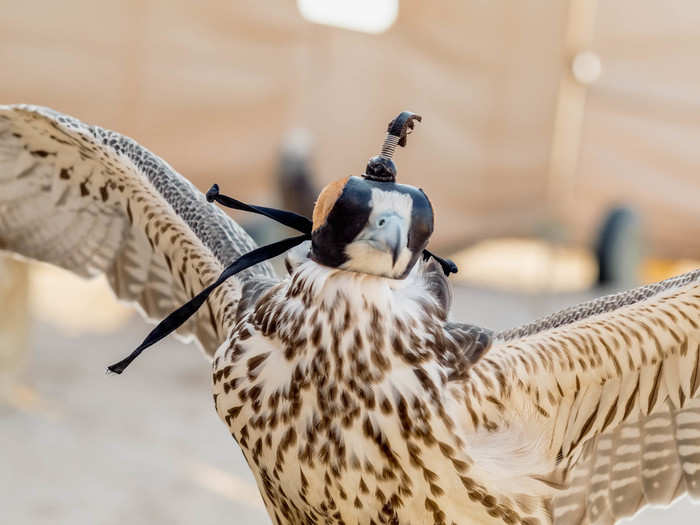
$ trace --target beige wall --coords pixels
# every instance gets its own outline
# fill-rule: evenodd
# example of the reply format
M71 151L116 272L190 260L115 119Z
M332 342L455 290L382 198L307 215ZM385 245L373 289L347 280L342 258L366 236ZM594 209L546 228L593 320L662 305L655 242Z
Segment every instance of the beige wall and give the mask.
M654 251L696 258L700 257L700 66L700 5L691 1L656 2L652 0L622 0L599 3L593 49L600 55L604 71L599 81L589 90L584 121L580 161L575 182L575 199L571 212L580 233L589 229L595 215L605 204L626 198L644 212L644 222Z
M700 243L678 233L678 224L697 224L698 192L698 123L691 110L700 102L699 73L692 65L700 45L697 18L700 11L691 0L675 2L673 10L650 2L600 3L591 34L593 48L602 57L604 74L584 98L584 117L571 136L576 162L562 190L552 191L551 155L560 86L569 73L569 2L550 0L519 2L429 2L402 0L398 21L386 34L374 36L312 25L300 18L293 0L260 2L218 1L180 3L152 0L114 3L72 0L63 2L5 2L0 23L0 101L41 103L135 137L203 188L216 180L230 193L260 202L273 201L272 180L279 140L290 127L305 126L316 136L315 167L322 182L349 174L360 174L369 156L377 153L387 121L403 108L422 113L424 122L397 158L400 180L424 187L437 211L436 244L453 245L489 235L529 233L556 216L565 220L577 240L588 240L606 204L627 198L645 210L655 248L666 254L698 255ZM559 207L550 204L560 198L568 197Z

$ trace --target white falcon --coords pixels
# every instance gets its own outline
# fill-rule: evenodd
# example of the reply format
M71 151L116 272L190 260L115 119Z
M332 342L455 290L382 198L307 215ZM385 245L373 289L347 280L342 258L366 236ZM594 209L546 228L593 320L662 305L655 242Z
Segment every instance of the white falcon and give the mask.
M667 504L685 493L700 498L700 271L567 309L524 327L498 333L448 320L451 294L444 271L447 265L424 250L433 228L432 209L423 191L396 183L391 155L414 117L404 114L400 133L391 130L382 155L371 160L366 175L333 182L321 194L307 232L292 242L257 251L246 233L167 164L131 139L41 107L0 105L0 249L55 264L85 277L105 273L118 298L135 303L151 319L160 320L175 309L145 346L177 327L179 334L195 336L212 362L215 407L245 455L274 524L611 524L649 504ZM311 248L290 263L288 277L276 278L264 257L299 242L311 238ZM238 257L229 274L250 266L225 282L217 276ZM290 222L283 212L257 207L256 211ZM234 201L213 192L208 197L226 205ZM209 285L209 292L189 301Z

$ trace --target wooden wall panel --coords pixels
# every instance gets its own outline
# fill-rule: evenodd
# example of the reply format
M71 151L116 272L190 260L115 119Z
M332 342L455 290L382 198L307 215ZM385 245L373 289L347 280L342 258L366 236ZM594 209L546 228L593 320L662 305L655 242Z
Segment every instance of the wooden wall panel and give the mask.
M658 3L650 0L638 1L625 0L617 2L600 2L594 48L601 58L603 72L601 78L589 89L575 192L577 196L571 215L579 238L589 237L601 214L610 204L625 203L641 211L652 252L669 256L700 257L700 116L700 69L698 63L700 12L696 3L686 0Z

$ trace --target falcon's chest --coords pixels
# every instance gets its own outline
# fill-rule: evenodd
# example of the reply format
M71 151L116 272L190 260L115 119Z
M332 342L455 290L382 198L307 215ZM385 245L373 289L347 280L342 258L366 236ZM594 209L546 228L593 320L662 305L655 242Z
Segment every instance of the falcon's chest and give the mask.
M217 410L240 445L255 476L268 511L282 523L441 523L445 516L453 516L460 524L471 501L466 487L476 487L467 472L472 459L467 456L462 427L449 416L465 411L456 385L448 380L450 369L445 366L443 320L431 298L415 287L391 288L386 279L363 277L345 271L318 275L312 271L302 271L261 297L253 310L232 332L230 342L218 350L214 363L214 394Z

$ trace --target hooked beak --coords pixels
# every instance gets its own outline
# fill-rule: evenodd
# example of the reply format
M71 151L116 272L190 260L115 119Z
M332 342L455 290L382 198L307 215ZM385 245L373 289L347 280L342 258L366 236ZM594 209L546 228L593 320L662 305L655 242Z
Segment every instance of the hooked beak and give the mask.
M397 214L392 212L384 214L377 218L374 224L368 227L362 240L365 240L376 249L391 254L392 260L392 267L395 265L403 248L407 245L407 233L403 231L404 227L404 220Z

